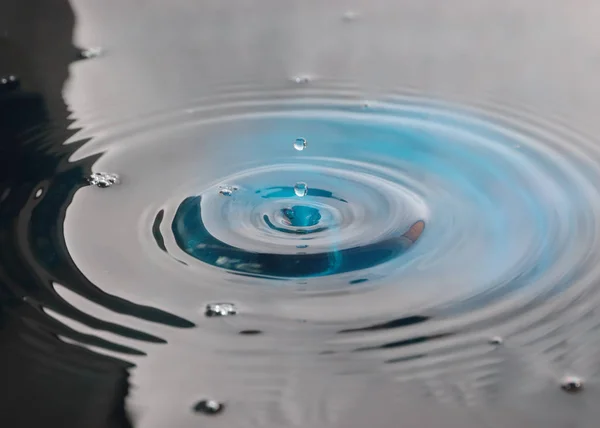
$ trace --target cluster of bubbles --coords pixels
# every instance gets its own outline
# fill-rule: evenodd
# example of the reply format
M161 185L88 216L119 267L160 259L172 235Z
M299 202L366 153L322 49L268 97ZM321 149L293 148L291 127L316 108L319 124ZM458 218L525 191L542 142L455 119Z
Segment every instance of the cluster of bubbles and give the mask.
M88 183L93 186L101 188L107 188L120 183L120 179L118 175L113 173L100 172L96 172L91 174L88 178Z
M234 304L230 303L214 303L206 305L205 314L208 317L214 317L231 316L237 314L237 309Z

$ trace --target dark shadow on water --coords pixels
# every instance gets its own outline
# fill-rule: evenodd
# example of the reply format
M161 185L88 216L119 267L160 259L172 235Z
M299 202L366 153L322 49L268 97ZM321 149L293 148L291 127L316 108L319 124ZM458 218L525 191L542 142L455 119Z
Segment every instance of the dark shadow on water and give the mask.
M67 250L62 229L66 210L75 192L83 185L99 155L72 164L68 158L86 140L64 145L78 130L70 128L69 111L61 95L70 63L81 57L72 40L75 17L67 0L4 0L0 17L0 75L19 76L19 85L0 87L0 350L0 425L8 427L131 427L123 405L128 392L128 371L132 364L115 358L106 357L60 340L59 336L84 344L104 348L124 355L144 355L144 350L131 348L91 335L77 332L48 315L43 309L50 309L95 329L150 343L167 343L164 339L132 328L100 320L75 308L59 296L52 284L57 283L85 298L115 312L178 328L195 327L192 322L159 309L141 305L107 294L90 282L77 268Z

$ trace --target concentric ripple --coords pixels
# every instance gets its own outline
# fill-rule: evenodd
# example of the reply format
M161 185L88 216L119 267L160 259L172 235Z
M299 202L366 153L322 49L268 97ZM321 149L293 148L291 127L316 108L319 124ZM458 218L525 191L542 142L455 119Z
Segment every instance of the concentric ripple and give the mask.
M522 289L551 294L568 286L578 274L587 273L596 254L598 201L596 153L582 153L589 149L524 121L500 115L403 96L369 104L368 108L351 96L338 96L329 98L290 97L283 91L258 100L253 94L228 96L211 108L186 109L176 128L162 126L149 140L143 132L123 131L130 143L119 142L119 150L107 150L95 167L133 177L129 186L145 206L157 206L153 220L147 222L158 247L192 269L284 280L317 277L319 286L361 283L393 284L411 294L411 301L428 306L477 306ZM300 135L312 144L300 153L291 145ZM293 190L296 182L308 183L307 195L299 198ZM160 162L165 155L175 167L166 169ZM224 195L223 188L234 189Z
M375 371L394 381L427 380L455 395L457 378L464 393L476 398L483 387L505 381L506 366L514 387L528 388L535 383L533 366L560 378L565 374L553 368L556 361L587 380L600 362L584 339L572 350L557 350L557 344L600 328L591 313L598 307L600 191L600 155L595 144L561 126L496 108L483 109L447 104L410 96L395 96L366 105L356 93L307 87L301 91L281 90L227 94L201 101L200 106L162 115L134 125L109 126L112 132L80 147L71 160L98 155L92 171L118 174L122 185L101 189L88 186L75 193L64 222L65 240L77 269L101 289L120 297L163 303L186 318L204 317L206 305L228 302L236 306L235 332L218 330L224 326L212 319L201 330L195 346L178 343L176 353L208 353L218 370L207 370L208 383L224 386L220 393L249 396L270 382L278 384L289 375L288 360L293 354L299 377L315 367L358 376ZM261 370L261 380L252 384L246 371L249 360ZM292 145L299 137L311 143L299 152ZM298 183L306 183L308 191L302 196L294 190Z
M173 232L177 243L184 251L203 262L237 272L258 274L284 278L331 275L366 269L394 260L408 250L421 234L426 214L425 204L408 189L369 170L369 165L349 164L350 172L333 166L344 165L343 160L313 158L310 165L279 165L254 169L226 179L241 185L231 198L223 198L213 186L200 195L186 199L179 207L173 221ZM299 199L293 187L272 185L293 182L294 177L301 177L311 183L307 195Z

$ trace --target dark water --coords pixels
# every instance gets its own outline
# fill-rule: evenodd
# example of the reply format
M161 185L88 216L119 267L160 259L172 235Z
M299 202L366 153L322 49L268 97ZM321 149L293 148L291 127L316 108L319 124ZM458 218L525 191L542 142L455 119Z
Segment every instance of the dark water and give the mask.
M195 2L52 0L4 0L0 22L0 422L6 427L239 427L597 427L600 354L599 280L600 148L596 140L600 103L596 23L600 10L592 1L574 8L565 2L488 2L445 5L432 1L378 1L362 4L263 1Z

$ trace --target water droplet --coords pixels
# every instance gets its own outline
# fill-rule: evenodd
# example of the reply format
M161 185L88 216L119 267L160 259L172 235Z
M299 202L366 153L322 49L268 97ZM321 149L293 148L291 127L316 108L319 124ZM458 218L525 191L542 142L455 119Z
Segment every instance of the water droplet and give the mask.
M14 75L7 75L9 76L4 76L0 77L0 84L4 90L12 90L18 88L20 83L18 77Z
M499 336L494 336L489 339L489 343L492 345L499 345L503 344L503 338Z
M350 11L346 11L343 15L343 20L348 22L356 20L359 16L359 14L357 11L349 10Z
M301 75L303 76L297 76L293 78L294 82L298 84L306 84L310 82L311 80L311 78L310 77L306 75Z
M79 57L82 59L89 59L97 57L103 54L104 50L100 47L91 47L93 48L83 49L79 51Z
M195 405L193 409L195 412L202 413L209 415L214 415L222 412L225 406L217 401L208 399L206 400L201 400Z
M35 196L36 199L41 197L43 193L43 189L41 188L40 188L36 191Z
M208 304L206 307L205 314L208 318L209 317L232 316L237 314L237 309L234 304L228 303L216 303L212 304Z
M307 184L303 182L297 182L294 187L294 190L295 194L299 197L303 197L307 194L308 190Z
M307 142L305 138L297 138L294 143L294 148L299 151L300 151L304 150L307 146Z
M88 179L89 184L95 186L102 188L107 188L120 183L119 175L115 174L102 172L98 172L96 173L92 173Z
M229 185L225 186L221 186L219 187L219 191L220 195L227 196L231 196L234 192L238 190L238 187L234 186L230 186Z
M565 376L561 381L561 387L564 391L572 393L580 392L583 388L583 380L576 376Z

